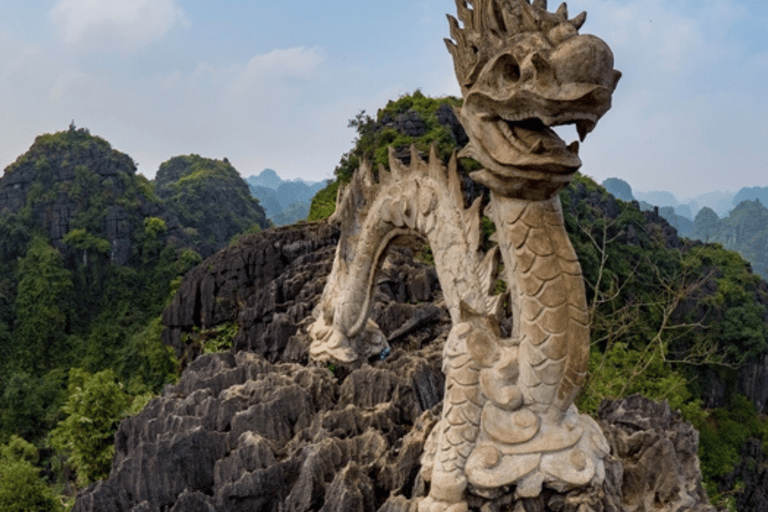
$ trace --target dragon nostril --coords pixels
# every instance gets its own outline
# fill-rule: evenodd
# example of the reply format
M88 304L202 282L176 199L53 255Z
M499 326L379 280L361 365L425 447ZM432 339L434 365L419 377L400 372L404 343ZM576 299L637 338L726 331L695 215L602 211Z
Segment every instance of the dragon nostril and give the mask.
M520 67L515 59L510 55L505 55L498 60L496 64L498 71L497 76L503 81L509 83L515 83L519 81L521 77Z
M520 67L516 64L510 64L505 67L505 74L506 78L510 81L517 82L520 78Z

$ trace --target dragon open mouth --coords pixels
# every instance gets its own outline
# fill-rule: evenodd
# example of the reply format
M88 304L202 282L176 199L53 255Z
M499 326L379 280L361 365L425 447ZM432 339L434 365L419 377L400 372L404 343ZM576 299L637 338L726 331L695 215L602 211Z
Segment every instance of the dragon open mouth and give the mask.
M607 44L596 36L578 33L586 18L585 14L569 19L565 3L553 14L546 10L546 1L514 0L490 0L490 3L459 2L459 19L450 18L452 39L445 41L452 55L464 102L458 115L470 141L459 155L476 159L485 170L473 173L472 178L505 195L533 200L548 197L569 181L582 164L578 154L581 143L611 106L612 94L621 75L613 66L613 55ZM565 142L561 136L564 132L555 128L564 125L575 125L579 140Z
M542 155L549 154L556 155L566 151L574 155L578 155L579 147L579 141L575 140L567 145L564 141L552 127L546 125L541 119L534 118L512 121L499 118L496 122L499 130L508 142L512 146L519 152L525 154ZM583 141L594 123L585 120L575 122L580 141Z
M477 113L476 105L465 105L460 114L470 137L470 142L459 155L477 159L486 170L473 173L472 178L495 190L502 191L507 195L536 200L546 198L568 182L581 165L579 154L580 144L595 127L600 116L598 112L573 108L547 109L545 113L528 111L517 114L505 108L488 109L482 114ZM562 137L565 131L554 128L574 124L577 138L568 144Z
M598 116L588 112L564 112L551 115L539 115L529 112L522 115L506 115L502 113L479 115L466 115L472 111L466 108L463 112L470 138L475 140L473 148L468 148L468 155L477 159L488 169L512 168L523 170L527 169L556 174L567 174L575 172L580 166L581 162L578 155L580 144L596 125ZM578 139L567 143L553 128L564 125L575 125Z

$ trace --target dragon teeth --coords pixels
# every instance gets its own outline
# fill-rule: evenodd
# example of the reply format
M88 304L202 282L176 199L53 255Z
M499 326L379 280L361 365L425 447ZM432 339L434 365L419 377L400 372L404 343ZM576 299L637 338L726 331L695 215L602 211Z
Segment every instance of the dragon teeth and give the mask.
M512 129L505 120L501 119L496 123L501 132L510 144L512 146L518 151L522 153L528 152L530 149L524 146L523 142L513 133Z
M515 137L509 125L503 120L499 120L497 123L503 135L508 139L514 139Z
M576 123L577 130L579 137L579 139L583 142L589 132L591 132L595 125L595 123L591 121L585 120L581 120Z

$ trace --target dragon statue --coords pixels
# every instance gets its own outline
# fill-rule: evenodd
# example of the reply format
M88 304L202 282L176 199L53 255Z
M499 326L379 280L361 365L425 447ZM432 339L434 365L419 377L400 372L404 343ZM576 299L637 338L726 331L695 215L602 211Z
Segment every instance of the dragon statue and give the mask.
M484 167L470 176L491 191L485 214L496 224L496 247L483 256L480 249L480 198L465 210L455 154L446 168L433 149L427 162L413 148L410 165L404 166L390 149L389 171L379 168L377 181L370 166L364 163L339 197L336 215L342 232L333 267L310 328L312 359L353 364L389 350L386 338L369 316L376 275L388 246L399 237L417 235L429 241L452 324L442 355L446 386L442 415L425 446L421 475L430 483L429 494L419 502L419 512L467 511L467 491L484 497L511 488L518 497L538 497L544 485L558 491L603 484L608 446L600 429L590 417L578 413L573 402L586 375L589 347L589 318L581 268L565 229L557 191L569 182L580 165L578 141L567 145L551 127L574 123L581 142L611 106L611 97L621 74L613 68L613 55L607 44L595 36L579 34L587 13L570 18L565 3L551 13L543 0L456 0L458 19L448 16L452 39L446 39L465 102L457 114L470 140L457 156L474 158ZM510 291L514 325L510 337L503 337L497 324L503 297L491 293L497 278L499 258L504 262L503 277Z

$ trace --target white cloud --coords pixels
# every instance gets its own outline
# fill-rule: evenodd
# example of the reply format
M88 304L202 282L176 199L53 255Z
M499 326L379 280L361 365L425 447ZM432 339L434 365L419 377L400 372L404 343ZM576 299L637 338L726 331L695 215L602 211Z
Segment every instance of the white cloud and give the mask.
M275 49L269 53L255 56L243 66L236 66L234 78L229 87L228 93L235 97L242 97L249 96L251 92L261 93L268 89L273 91L276 87L290 87L294 84L305 82L312 77L323 59L319 50L315 48L296 47L287 49Z
M176 0L58 0L49 15L51 21L59 29L66 44L102 49L119 49L125 51L135 50L158 40L177 24L186 22L185 14L176 4Z

